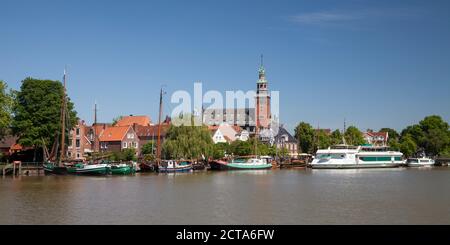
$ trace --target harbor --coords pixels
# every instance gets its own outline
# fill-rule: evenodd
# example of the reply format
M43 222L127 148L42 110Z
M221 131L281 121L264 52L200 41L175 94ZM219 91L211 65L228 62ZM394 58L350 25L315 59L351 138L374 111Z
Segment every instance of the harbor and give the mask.
M35 176L0 179L0 224L189 224L326 224L450 224L450 197L444 193L450 193L450 168L444 167L430 168L363 169L341 170L317 170L313 169L297 170L256 170L215 172L205 171L190 173L159 174L153 173L138 173L133 176L86 177L70 176Z

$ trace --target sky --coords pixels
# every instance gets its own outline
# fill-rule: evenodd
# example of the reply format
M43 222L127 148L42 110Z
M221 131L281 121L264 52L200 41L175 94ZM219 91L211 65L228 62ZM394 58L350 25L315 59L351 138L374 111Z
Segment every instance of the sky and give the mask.
M100 122L108 122L120 115L148 115L157 122L159 93L161 85L167 92L164 101L166 115L178 105L170 103L171 93L180 90L193 91L194 82L203 82L203 90L255 90L260 60L260 55L264 53L264 64L270 89L280 91L280 120L291 131L299 121L309 122L315 127L341 129L345 119L347 126L354 125L363 130L390 127L398 130L418 122L428 115L437 114L450 122L450 0L391 0L255 1L214 0L204 1L142 1L68 0L64 1L24 0L0 0L0 80L4 80L11 89L19 89L23 79L30 77L44 79L61 80L65 66L68 74L68 93L80 118L92 124L94 102L98 103L98 117Z

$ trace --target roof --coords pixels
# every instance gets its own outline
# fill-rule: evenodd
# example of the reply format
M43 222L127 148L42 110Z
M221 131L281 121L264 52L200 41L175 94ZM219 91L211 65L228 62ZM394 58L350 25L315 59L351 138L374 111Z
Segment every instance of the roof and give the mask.
M368 132L364 133L364 134L371 137L380 137L380 136L386 139L388 136L388 132Z
M151 121L149 117L147 116L124 116L126 117L122 117L119 121L118 120L115 126L130 126L134 124L136 124L142 126L146 126L150 125Z
M99 141L122 141L125 135L128 131L131 126L117 126L115 127L110 127L105 129L99 137Z
M14 136L6 136L5 138L1 139L0 140L0 148L10 148L15 145L18 139L18 137Z
M158 133L158 130L159 126L157 125L148 125L146 126L136 125L135 128L136 133L138 137L147 137L152 136L157 137ZM166 124L161 124L161 136L165 136L167 132L170 127L170 125Z
M285 128L281 127L279 127L279 129L278 133L275 137L275 141L277 141L282 138L285 134L288 138L288 140L284 142L289 143L296 143L298 142L296 138L291 135Z

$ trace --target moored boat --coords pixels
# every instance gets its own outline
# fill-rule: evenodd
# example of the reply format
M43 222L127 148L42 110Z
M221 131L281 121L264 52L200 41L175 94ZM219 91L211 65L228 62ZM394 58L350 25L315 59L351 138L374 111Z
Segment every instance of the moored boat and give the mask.
M421 158L411 158L407 159L406 165L409 167L430 167L435 165L435 161L429 158L423 157Z
M63 175L67 174L67 168L64 166L60 166L57 164L51 162L47 162L43 164L43 169L45 174L62 175Z
M343 144L345 145L338 145L330 147L327 149L318 150L315 158L309 167L320 169L347 169L370 168L393 168L401 166L404 162L402 159L403 155L401 152L391 151L386 147L377 147L369 145L359 146L351 146Z
M272 163L268 162L267 159L261 158L252 157L250 158L238 158L227 161L220 160L216 160L211 162L210 163L211 170L264 170L271 169L272 167Z
M167 161L162 161L160 165L158 167L158 172L163 173L182 172L188 172L192 171L193 167L192 166L192 162L186 161L181 161L169 160L165 160Z
M111 165L111 170L110 170L112 175L127 175L135 173L135 169L134 166L128 164L123 163L119 164Z
M67 167L67 171L69 174L84 175L106 175L111 172L110 171L111 169L110 165L106 164L93 164L91 165L78 163L71 167Z

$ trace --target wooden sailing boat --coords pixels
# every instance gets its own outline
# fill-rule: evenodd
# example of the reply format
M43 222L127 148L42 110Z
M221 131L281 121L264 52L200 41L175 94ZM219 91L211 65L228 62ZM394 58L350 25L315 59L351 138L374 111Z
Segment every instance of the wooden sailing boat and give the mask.
M61 122L60 145L60 155L61 156L57 157L58 139L58 134L55 138L55 141L51 152L53 153L49 154L45 146L45 142L43 139L44 158L44 162L43 167L45 174L53 174L62 175L67 174L67 168L62 162L63 158L65 155L65 138L67 105L66 82L66 70L64 70L63 83L63 93L61 105L60 124ZM52 159L57 159L57 161L52 161Z
M186 172L188 172L192 171L192 162L186 161L180 161L170 160L162 161L161 156L161 131L162 127L161 123L163 110L163 95L164 93L162 88L161 87L160 96L159 116L158 121L158 128L157 149L156 162L155 167L156 165L156 171L160 173Z

